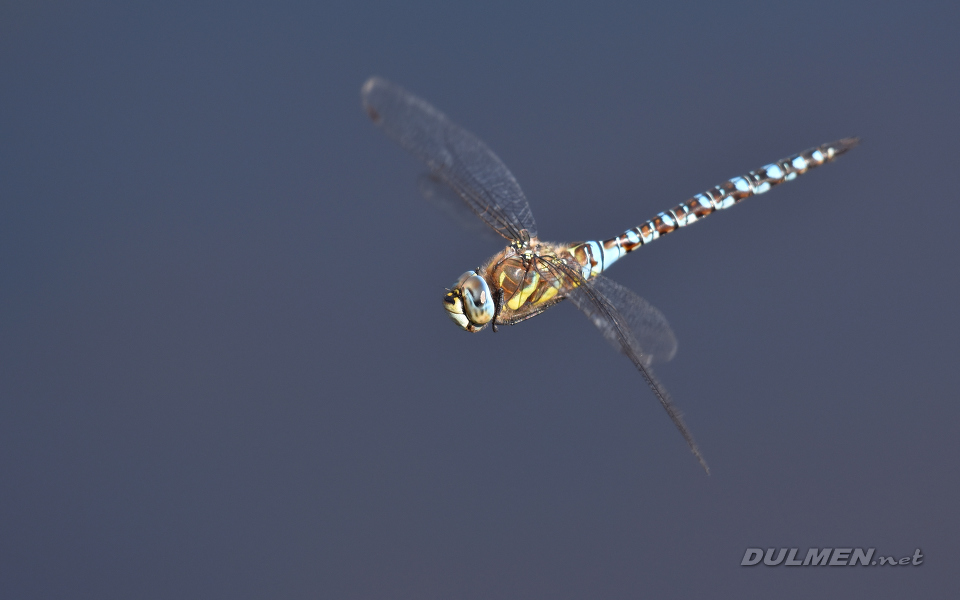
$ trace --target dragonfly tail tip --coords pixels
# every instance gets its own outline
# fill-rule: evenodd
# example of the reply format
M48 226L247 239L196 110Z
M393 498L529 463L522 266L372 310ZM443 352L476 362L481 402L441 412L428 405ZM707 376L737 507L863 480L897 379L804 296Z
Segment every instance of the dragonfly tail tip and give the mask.
M835 155L843 154L853 148L860 144L861 140L859 137L854 136L852 137L847 137L837 141L834 150Z

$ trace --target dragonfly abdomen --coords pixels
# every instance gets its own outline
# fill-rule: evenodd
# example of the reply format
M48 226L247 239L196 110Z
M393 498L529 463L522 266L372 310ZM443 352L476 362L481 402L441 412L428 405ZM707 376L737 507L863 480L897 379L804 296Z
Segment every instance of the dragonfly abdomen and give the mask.
M581 274L584 278L588 279L601 273L631 250L626 250L621 239L633 240L636 236L632 235L633 229L618 237L604 241L588 241L573 245L568 249L569 253L580 266Z
M737 177L695 196L671 210L659 213L656 217L612 239L589 243L600 247L594 254L602 259L601 264L604 268L625 254L660 237L705 217L715 211L727 208L753 195L758 195L783 182L790 181L812 169L833 160L859 143L859 138L845 138L840 140L816 147L767 165L759 169Z

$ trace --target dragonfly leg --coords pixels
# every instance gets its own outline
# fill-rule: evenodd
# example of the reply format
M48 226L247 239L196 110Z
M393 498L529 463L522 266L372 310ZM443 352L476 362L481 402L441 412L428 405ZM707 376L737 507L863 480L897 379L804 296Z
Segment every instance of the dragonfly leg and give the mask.
M521 322L538 315L549 308L566 299L566 297L562 297L560 298L556 298L547 302L530 312L514 318L503 320L502 319L501 324L508 325L513 325Z
M498 329L498 321L503 305L504 292L501 287L497 287L496 291L494 294L494 316L492 320L492 329L495 334Z

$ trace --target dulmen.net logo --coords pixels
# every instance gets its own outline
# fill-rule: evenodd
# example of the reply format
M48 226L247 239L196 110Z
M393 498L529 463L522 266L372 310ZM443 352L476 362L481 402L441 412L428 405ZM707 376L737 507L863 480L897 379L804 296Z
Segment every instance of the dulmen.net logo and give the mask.
M862 548L809 548L802 559L798 557L799 548L769 548L765 550L761 548L747 548L740 566L754 566L760 564L768 566L912 566L920 566L924 560L920 548L916 549L913 555L899 557L889 556L875 556L875 548L870 548L866 550Z

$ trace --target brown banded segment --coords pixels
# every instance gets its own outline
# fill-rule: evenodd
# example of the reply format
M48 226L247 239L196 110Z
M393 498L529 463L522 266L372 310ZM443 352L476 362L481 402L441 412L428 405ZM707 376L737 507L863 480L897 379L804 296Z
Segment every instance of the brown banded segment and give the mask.
M589 261L591 265L596 265L596 260L589 251L589 247L584 244L579 244L573 247L572 252L573 257L580 265L586 265Z
M687 218L690 212L690 210L686 204L681 204L673 209L671 212L676 219L678 226L685 226L687 222Z
M673 231L677 228L675 219L668 214L662 213L653 220L654 226L660 235L664 235Z
M716 210L710 205L706 206L700 202L698 198L694 198L688 201L687 205L698 219L707 216ZM703 197L709 201L711 199L706 195Z
M845 138L840 140L819 146L777 161L740 177L736 177L689 199L671 210L663 213L615 238L600 242L603 248L610 249L618 245L626 254L655 239L654 232L659 237L700 219L721 208L725 200L729 198L738 203L751 196L762 193L811 169L834 160L859 143L858 138ZM748 185L749 189L738 189L736 182L741 179ZM794 161L803 158L802 168L795 166ZM629 237L637 237L638 241L631 241ZM821 155L821 159L814 158L817 153ZM696 218L690 219L691 214Z
M624 238L620 244L620 247L623 249L624 253L629 253L644 244L639 238L637 242L633 242L628 239Z
M616 247L620 246L619 247L627 252L631 251L626 249L631 246L636 246L626 239L620 240L620 238L614 238L609 240L602 242L602 247L606 250L611 250Z

